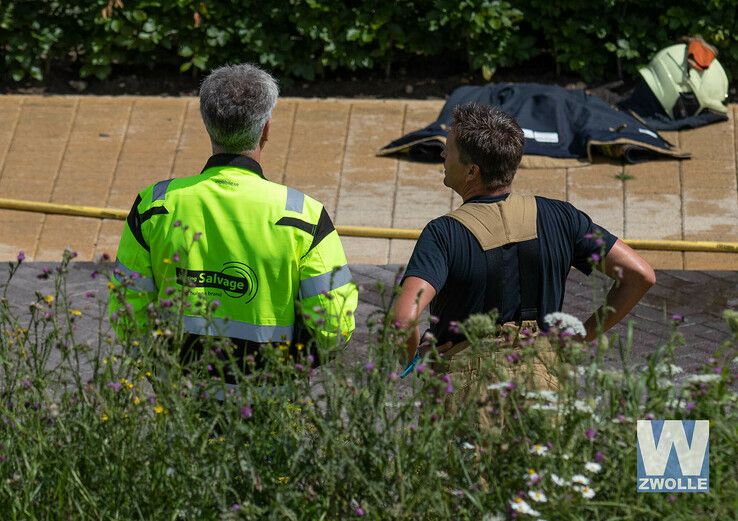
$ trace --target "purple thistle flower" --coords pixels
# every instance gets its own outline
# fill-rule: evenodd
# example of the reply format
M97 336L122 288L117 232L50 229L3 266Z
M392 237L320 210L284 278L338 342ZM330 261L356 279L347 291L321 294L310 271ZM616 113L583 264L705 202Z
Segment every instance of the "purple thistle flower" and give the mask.
M17 255L17 260L19 264L23 262L26 258L25 252L22 250L20 250Z
M167 287L165 291L166 295L170 296L171 295L175 292L175 289L172 287Z
M597 433L596 429L589 427L585 432L585 436L589 441L593 441L595 438Z
M398 381L399 377L399 375L397 372L393 371L391 372L390 372L388 376L388 380L394 382Z
M459 334L460 330L459 325L457 321L450 321L449 324L449 331L455 334Z
M448 384L451 383L451 375L447 373L441 377L441 379L443 382Z
M178 253L174 253L174 255L172 257L172 261L176 263L178 263L180 261L180 257Z
M446 394L452 394L454 389L452 384L450 383L448 383L445 390Z
M119 392L122 388L122 384L120 382L112 381L107 384L107 387L111 389L115 392Z
M52 271L49 267L44 267L41 272L41 273L37 275L38 280L39 279L44 280L48 279Z
M173 301L169 299L162 299L160 302L161 307L164 308L169 308L173 306Z
M23 379L20 381L20 385L25 388L29 388L31 387L31 383L30 380L27 379Z
M175 220L173 224L174 229L175 228L180 227L182 223L181 222L180 220Z
M415 366L415 372L418 374L422 374L426 369L426 364L422 363L420 363Z
M102 253L101 258L102 261L105 262L110 261L110 255L107 253Z
M694 409L696 405L693 401L688 401L685 406L685 410L689 413L690 412Z
M90 275L90 276L92 279L96 279L99 274L100 273L96 270L93 270Z
M71 258L75 258L79 255L78 254L76 251L72 251L70 255L71 255Z
M590 257L591 262L592 262L596 263L600 261L601 258L599 254L595 253L593 253Z
M252 417L252 412L253 414L252 408L249 406L245 406L241 408L240 413L242 418L244 419L248 419Z
M52 316L51 312L48 312L48 311L44 313L44 319L48 321L49 320L51 320ZM113 320L112 316L111 315L111 320Z
M295 370L300 371L300 372L304 370L305 369L303 365L299 363L295 363L294 366Z
M238 503L234 503L231 507L231 510L235 512L239 511L241 508L239 504Z
M604 453L601 451L597 451L594 457L595 462L600 463L601 463L604 461L605 457Z
M671 320L674 322L679 323L683 323L684 321L684 316L680 314L676 313L672 315Z
M93 298L95 296L95 292L93 291L88 291L85 293L85 297L88 298Z
M221 303L219 300L216 299L211 302L210 306L213 311L217 310L220 307Z
M111 314L110 319L111 322L117 322L119 317L118 313L116 312L115 312Z
M357 506L354 510L355 515L358 517L362 517L365 515L365 511L364 510L361 506Z
M375 364L371 361L370 361L365 364L364 369L369 373L373 372L375 368Z

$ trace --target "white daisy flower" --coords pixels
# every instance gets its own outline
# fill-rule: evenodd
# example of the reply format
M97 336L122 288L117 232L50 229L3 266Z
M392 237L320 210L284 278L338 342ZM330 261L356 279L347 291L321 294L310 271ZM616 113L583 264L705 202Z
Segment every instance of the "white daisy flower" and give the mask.
M547 498L545 494L542 490L531 490L527 493L531 499L536 502L543 503L547 502Z
M529 405L528 409L531 410L555 411L557 408L555 404L548 403L544 404L536 404Z
M487 513L483 516L482 521L505 521L505 518L499 513L491 514L493 513Z
M688 383L709 383L714 382L720 380L721 375L717 374L701 374L697 375L690 375L684 380Z
M555 392L547 390L543 390L541 391L529 391L525 393L526 398L531 399L539 399L553 403L558 403L558 394Z
M541 456L545 456L548 452L549 451L548 447L545 446L541 444L535 444L529 449L529 453Z
M593 411L593 408L588 404L584 401L578 399L573 402L574 407L577 411L585 413L590 413L590 415Z
M537 473L535 469L531 468L529 468L526 475L525 474L523 478L527 480L529 484L532 484L538 482L541 478L541 474Z
M583 324L578 318L566 313L558 312L547 314L544 318L544 322L550 327L556 327L561 331L576 335L586 336L586 331Z
M572 476L571 481L573 483L575 483L583 485L589 485L590 481L589 480L586 476L580 474L576 474Z
M738 365L738 356L734 358L732 362L734 365Z
M602 468L600 464L595 462L587 462L585 465L585 469L590 472L595 473L596 473L600 472Z
M555 474L551 474L551 478L552 482L558 486L564 486L568 485L568 482L559 476Z
M510 502L511 509L522 514L527 514L535 517L539 517L540 513L532 508L529 504L520 497L516 497L515 499Z
M571 458L571 454L566 453L561 455L562 459L567 460L569 460Z
M465 449L469 450L473 450L476 448L475 445L472 444L468 442L464 442L462 446Z
M438 478L443 479L448 479L449 477L449 475L444 471L440 470L435 472Z
M585 485L585 486L581 487L580 486L578 491L579 491L585 499L590 499L595 496L595 491L591 488L590 487Z
M511 386L511 382L507 381L509 382L502 382L490 384L487 386L487 390L496 390L507 389Z

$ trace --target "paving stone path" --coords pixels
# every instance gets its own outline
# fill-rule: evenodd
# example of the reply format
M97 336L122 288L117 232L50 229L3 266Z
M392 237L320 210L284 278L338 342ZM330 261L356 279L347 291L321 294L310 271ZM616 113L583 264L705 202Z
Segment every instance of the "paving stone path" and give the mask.
M199 115L198 99L162 97L28 96L0 96L0 197L128 210L138 191L154 181L197 174L210 154L209 142ZM374 156L379 147L436 119L443 100L355 100L283 98L278 103L263 164L267 178L292 186L322 201L337 224L417 229L461 203L441 182L441 166ZM513 187L519 192L569 200L615 234L628 239L682 239L738 242L738 191L736 161L736 105L729 108L729 121L689 131L662 133L675 145L693 154L689 161L666 160L626 166L604 160L583 167L520 169ZM0 210L0 260L11 260L20 249L35 261L58 261L66 245L79 252L81 260L94 260L105 252L114 255L123 222ZM404 240L345 238L344 243L350 263L382 265L407 262L414 243ZM643 252L656 268L738 270L738 254Z

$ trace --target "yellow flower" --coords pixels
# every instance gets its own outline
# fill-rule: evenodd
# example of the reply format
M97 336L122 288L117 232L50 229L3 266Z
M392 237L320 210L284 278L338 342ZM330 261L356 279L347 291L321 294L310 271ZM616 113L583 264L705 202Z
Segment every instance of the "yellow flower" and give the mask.
M145 373L146 378L147 377L151 377L152 376L152 372L149 370L148 369Z
M81 310L75 309L70 309L69 312L72 316L81 316L82 314Z
M167 264L171 264L172 262L173 261L169 258L164 258L163 261L163 263Z
M52 295L47 295L42 299L48 304L50 304L54 302L54 296Z
M288 483L290 479L289 476L279 476L277 479L278 482L282 484L284 484Z
M109 419L108 415L104 413L100 415L100 421L103 423L108 421Z
M115 288L115 284L111 283L113 282L108 282L107 286L109 290L113 290Z
M139 341L135 340L132 342L132 346L134 347L138 347L140 345Z
M161 414L165 411L164 410L163 406L159 405L156 405L154 408L154 412L157 414Z
M138 405L140 402L140 398L137 396L133 396L133 398L131 400L134 405Z
M296 346L297 350L300 351L304 348L304 345L301 343L297 343Z

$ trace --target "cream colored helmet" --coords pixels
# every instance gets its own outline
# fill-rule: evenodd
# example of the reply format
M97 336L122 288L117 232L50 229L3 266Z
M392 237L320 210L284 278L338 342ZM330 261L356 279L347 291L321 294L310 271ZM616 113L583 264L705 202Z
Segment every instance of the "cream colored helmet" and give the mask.
M663 49L657 53L648 65L638 70L670 118L677 119L697 114L707 109L720 113L727 113L728 80L724 69L716 59L711 58L702 66L693 62L693 56L688 53L688 44L676 44Z

